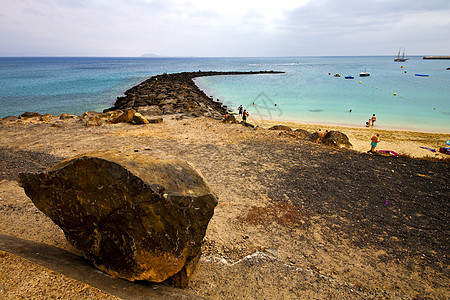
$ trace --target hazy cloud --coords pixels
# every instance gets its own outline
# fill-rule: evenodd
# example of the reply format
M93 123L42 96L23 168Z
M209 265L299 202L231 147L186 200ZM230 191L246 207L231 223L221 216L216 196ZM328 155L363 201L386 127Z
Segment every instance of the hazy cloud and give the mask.
M104 56L138 56L145 53L173 56L274 56L297 55L382 55L395 53L400 46L406 47L411 54L450 54L450 1L400 0L396 1L374 0L365 1L345 0L304 0L252 1L232 0L218 2L206 0L84 0L2 0L0 7L0 40L2 44L0 55L61 55Z

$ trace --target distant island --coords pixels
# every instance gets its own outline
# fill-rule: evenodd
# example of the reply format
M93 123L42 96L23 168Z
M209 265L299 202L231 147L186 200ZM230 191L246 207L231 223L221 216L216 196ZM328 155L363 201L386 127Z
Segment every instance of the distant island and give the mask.
M152 53L149 53L141 55L141 57L159 57L161 56Z
M450 59L450 56L424 56L423 59Z

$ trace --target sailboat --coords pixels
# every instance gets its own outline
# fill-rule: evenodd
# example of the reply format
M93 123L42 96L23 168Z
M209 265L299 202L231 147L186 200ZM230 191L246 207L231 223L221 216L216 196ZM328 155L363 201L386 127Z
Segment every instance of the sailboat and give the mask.
M397 58L394 58L394 61L397 62L405 62L405 61L409 59L404 57L405 55L405 50L404 48L402 56L400 56L401 49L400 47Z

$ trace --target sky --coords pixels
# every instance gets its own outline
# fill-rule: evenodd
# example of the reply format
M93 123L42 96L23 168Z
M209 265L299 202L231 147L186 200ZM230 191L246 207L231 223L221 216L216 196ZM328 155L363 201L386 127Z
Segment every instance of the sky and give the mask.
M121 56L130 57L152 54L160 56L235 57L383 55L396 55L400 47L405 48L407 55L450 55L450 0L308 0L228 0L224 1L204 0L0 0L0 56Z

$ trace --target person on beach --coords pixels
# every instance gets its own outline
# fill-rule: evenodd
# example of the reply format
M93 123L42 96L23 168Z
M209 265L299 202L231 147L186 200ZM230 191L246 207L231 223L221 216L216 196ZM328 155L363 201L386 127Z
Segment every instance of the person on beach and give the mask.
M369 122L366 122L365 127L369 127L370 126Z
M320 128L317 132L318 137L316 141L316 143L318 143L322 141L322 140L325 136L327 132L322 132Z
M245 123L247 119L247 116L250 114L245 110L244 110L242 115L242 119Z
M241 104L238 108L239 116L242 116L243 111L243 107Z
M374 113L373 116L371 118L372 125L373 127L376 120L376 117Z
M381 141L379 137L379 134L374 135L371 139L371 148L368 152L374 153L376 152L375 148L376 148L378 143Z

